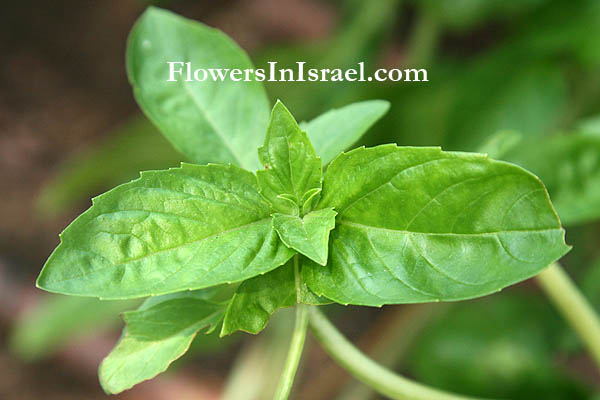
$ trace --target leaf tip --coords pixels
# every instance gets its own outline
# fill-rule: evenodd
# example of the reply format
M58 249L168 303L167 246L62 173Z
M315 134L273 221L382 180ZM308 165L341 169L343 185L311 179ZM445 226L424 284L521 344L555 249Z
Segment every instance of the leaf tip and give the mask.
M373 102L379 105L381 114L382 115L388 112L391 106L391 102L381 99L377 99L373 100Z

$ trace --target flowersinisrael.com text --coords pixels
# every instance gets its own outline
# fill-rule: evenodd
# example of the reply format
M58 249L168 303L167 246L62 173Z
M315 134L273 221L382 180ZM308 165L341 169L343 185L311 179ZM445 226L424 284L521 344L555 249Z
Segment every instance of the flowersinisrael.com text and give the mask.
M359 62L356 68L339 69L341 68L329 69L325 68L319 69L306 67L306 62L296 62L296 69L288 68L279 69L276 62L268 62L268 68L246 69L212 68L204 68L194 69L191 62L176 61L168 63L168 82L184 81L188 82L197 81L224 81L229 80L237 82L241 81L302 82L340 82L344 81L357 82L385 81L400 82L428 82L427 69L400 69L396 68L390 69L379 68L371 75L366 74L364 62Z

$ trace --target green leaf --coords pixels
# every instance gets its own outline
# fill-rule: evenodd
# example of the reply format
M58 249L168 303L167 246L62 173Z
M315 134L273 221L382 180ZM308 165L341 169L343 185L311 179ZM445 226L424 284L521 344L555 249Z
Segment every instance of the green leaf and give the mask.
M372 100L355 103L338 109L331 110L310 121L300 123L300 128L306 132L317 153L320 157L324 165L328 164L341 152L348 149L354 143L378 120L387 112L390 106L389 102L382 100Z
M101 385L107 393L112 394L121 392L166 370L171 363L185 353L199 330L208 327L213 327L222 319L225 308L223 303L217 303L206 300L202 294L198 296L193 292L183 292L173 296L166 296L162 299L153 299L143 304L138 310L124 313L124 319L127 325L118 344L100 365L99 373Z
M150 7L140 18L130 34L127 46L127 72L137 100L141 108L178 150L195 162L200 163L210 162L233 163L253 170L258 166L254 150L262 141L267 124L269 108L268 100L262 84L256 81L234 81L230 79L213 81L210 77L204 81L186 81L185 73L174 82L168 82L170 71L168 62L190 62L192 69L253 69L252 63L244 51L222 32L161 9Z
M312 260L322 265L327 264L329 233L335 226L335 217L337 213L330 208L320 210L311 212L302 217L277 213L273 215L273 225L283 243L287 246L297 251Z
M57 295L47 295L29 312L15 322L10 339L10 347L18 356L28 361L36 360L52 355L70 342L89 335L109 331L119 325L118 313L139 305L139 301L101 301L97 299Z
M254 175L237 167L212 165L204 166L182 164L181 168L159 171L143 172L139 179L120 186L94 199L92 207L76 219L61 235L61 243L50 256L38 279L38 286L47 291L112 299L140 297L208 287L243 280L271 270L286 262L295 253L280 242L272 226L269 206L261 197Z
M294 262L290 261L285 265L266 274L244 281L237 289L227 308L220 336L228 335L238 330L256 334L264 329L271 315L277 310L281 308L294 306L299 302L306 304L317 305L331 303L328 299L316 296L304 283L300 281L301 276L295 277Z
M338 211L337 228L331 233L328 264L325 268L312 262L303 269L304 278L313 292L340 303L379 306L384 304L458 300L485 295L534 275L567 252L569 248L564 242L564 233L543 185L535 176L514 165L489 159L481 154L443 152L438 148L416 148L386 145L368 149L360 148L339 156L329 167L324 180L320 208L334 207Z
M305 194L311 190L320 188L322 172L320 159L316 155L314 149L307 136L299 127L294 118L279 100L273 108L266 136L264 145L258 149L258 156L265 169L257 172L258 180L261 188L261 192L271 203L276 210L288 214L298 215L300 206Z
M506 160L517 164L532 171L541 178L547 187L554 204L562 222L568 226L592 221L600 218L600 136L589 134L573 134L540 139L525 140L502 157Z

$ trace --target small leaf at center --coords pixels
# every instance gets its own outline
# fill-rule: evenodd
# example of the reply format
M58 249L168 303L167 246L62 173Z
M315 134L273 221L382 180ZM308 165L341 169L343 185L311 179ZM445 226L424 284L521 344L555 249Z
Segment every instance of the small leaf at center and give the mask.
M335 227L335 217L337 213L331 208L327 208L306 214L303 218L296 216L287 215L278 213L273 215L273 225L283 243L287 246L299 252L314 261L322 265L327 264L329 232Z

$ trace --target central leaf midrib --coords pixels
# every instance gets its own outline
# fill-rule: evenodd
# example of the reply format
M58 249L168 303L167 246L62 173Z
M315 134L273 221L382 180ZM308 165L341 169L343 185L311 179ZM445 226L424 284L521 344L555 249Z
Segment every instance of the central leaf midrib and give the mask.
M244 163L243 163L241 158L233 148L230 142L226 140L226 136L218 129L216 124L213 121L211 116L195 96L188 85L185 80L180 80L185 91L192 100L205 119L208 124L219 138L235 160L239 166L245 167Z
M365 229L372 229L385 231L395 233L439 236L492 236L503 233L536 233L561 230L560 227L551 228L529 229L512 229L497 231L470 233L442 232L422 232L387 228L364 224L346 220L339 220L337 225L343 225Z
M123 262L117 264L113 264L100 268L94 270L86 274L82 274L74 276L71 276L65 279L52 281L54 283L60 283L77 279L82 278L87 275L92 275L110 268L116 268L127 264L145 259L159 254L177 249L181 247L198 243L216 236L218 235L225 234L237 231L247 227L270 221L270 217L268 217L243 225L209 235L196 240L179 244L179 245L164 249L159 250L150 254L135 258L129 259ZM75 248L75 250L86 252L89 252L89 250L79 248ZM98 254L92 253L98 256Z

